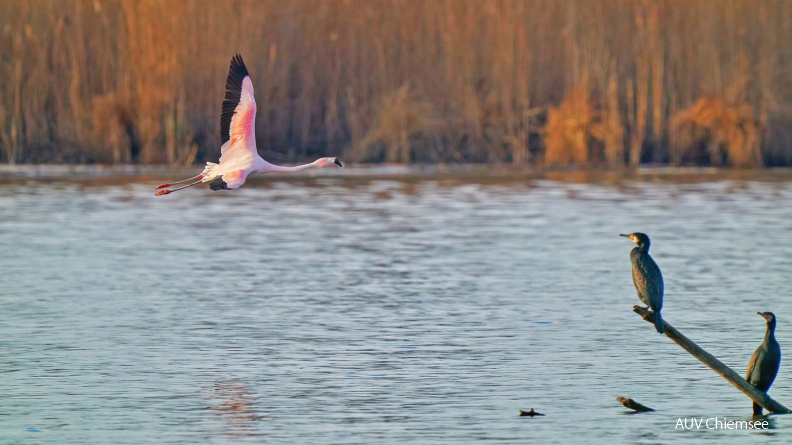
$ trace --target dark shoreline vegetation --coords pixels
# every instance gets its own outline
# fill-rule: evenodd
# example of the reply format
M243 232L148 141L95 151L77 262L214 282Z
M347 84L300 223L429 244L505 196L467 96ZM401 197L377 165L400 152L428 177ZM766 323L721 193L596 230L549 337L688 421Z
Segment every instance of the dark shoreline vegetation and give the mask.
M328 154L353 162L477 163L596 168L643 165L765 167L792 165L792 2L779 0L672 1L611 0L591 1L498 1L234 0L230 2L129 0L22 0L0 3L0 163L74 163L190 165L218 159L220 103L227 65L233 53L242 53L254 83L258 108L256 131L261 154L274 162L292 162Z

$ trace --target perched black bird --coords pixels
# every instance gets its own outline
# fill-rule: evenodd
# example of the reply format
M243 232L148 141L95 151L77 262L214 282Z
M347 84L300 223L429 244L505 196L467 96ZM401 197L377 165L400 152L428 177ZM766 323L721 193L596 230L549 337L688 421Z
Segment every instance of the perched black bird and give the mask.
M630 253L630 259L632 263L632 278L640 300L647 305L647 308L653 310L654 323L658 333L664 334L664 324L661 315L663 300L664 286L661 271L655 262L649 254L650 240L646 234L637 232L629 234L620 234L620 236L626 237L638 245Z
M767 330L762 344L756 349L749 362L746 374L746 379L751 385L764 392L768 390L774 381L779 369L781 357L781 352L779 344L774 337L774 333L776 325L776 319L774 314L770 312L757 312L757 314L763 316L767 321ZM753 415L762 415L762 407L753 402Z

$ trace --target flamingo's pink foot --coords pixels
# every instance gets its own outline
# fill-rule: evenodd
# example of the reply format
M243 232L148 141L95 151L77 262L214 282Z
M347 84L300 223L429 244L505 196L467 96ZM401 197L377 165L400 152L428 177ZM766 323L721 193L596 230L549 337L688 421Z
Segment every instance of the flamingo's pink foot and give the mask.
M172 190L161 190L155 194L155 196L166 195L172 192L170 191Z
M172 186L170 185L172 184L165 183L160 185L156 187L155 186L155 190L164 188Z

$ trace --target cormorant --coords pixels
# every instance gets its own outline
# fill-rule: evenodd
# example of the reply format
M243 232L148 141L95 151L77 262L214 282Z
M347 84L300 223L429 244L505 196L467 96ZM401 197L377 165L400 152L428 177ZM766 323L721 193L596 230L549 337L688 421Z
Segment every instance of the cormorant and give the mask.
M780 347L774 336L776 324L776 319L774 314L770 312L757 312L757 314L763 316L767 321L767 330L762 344L756 349L749 362L746 374L746 380L752 385L761 391L766 392L772 384L777 374L780 365L781 355ZM753 405L753 415L762 415L762 407L754 402Z
M630 253L630 259L632 263L632 274L633 282L638 294L639 299L653 311L654 323L658 333L664 334L664 324L661 315L663 300L664 286L661 271L655 262L649 254L650 240L646 234L637 232L629 234L620 234L620 236L626 237L638 245Z

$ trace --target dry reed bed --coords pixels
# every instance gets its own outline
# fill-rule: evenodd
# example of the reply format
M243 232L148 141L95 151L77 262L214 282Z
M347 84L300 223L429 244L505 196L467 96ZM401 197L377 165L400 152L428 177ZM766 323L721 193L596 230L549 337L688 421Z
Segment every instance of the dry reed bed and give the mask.
M279 162L326 154L343 155L359 161L541 163L549 165L636 165L643 162L748 166L792 165L792 2L781 0L689 0L568 0L439 0L430 2L403 0L223 0L21 0L0 3L0 162L131 162L182 165L216 158L219 138L217 124L225 72L232 53L242 53L252 74L258 100L257 137L262 153Z

